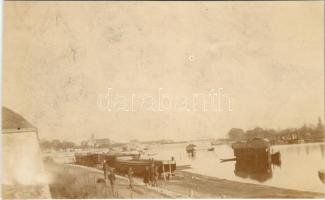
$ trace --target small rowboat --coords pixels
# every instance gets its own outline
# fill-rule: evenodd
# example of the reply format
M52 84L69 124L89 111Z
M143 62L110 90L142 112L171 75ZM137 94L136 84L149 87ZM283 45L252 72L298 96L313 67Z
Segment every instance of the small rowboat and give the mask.
M319 172L318 170L318 176L321 181L321 182L325 184L325 171L324 170L320 170Z
M214 151L215 148L214 147L210 147L209 149L208 147L208 151Z
M279 166L281 166L281 155L279 151L277 152L276 152L272 154L271 155L271 162L276 165Z

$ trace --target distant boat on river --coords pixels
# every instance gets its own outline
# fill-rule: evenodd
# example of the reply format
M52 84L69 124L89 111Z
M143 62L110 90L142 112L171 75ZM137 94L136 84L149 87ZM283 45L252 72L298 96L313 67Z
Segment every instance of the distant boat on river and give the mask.
M325 184L325 171L324 170L320 170L319 172L318 170L318 176L321 181L321 182Z
M210 147L209 146L208 151L214 151L216 149L214 147Z
M186 151L187 153L191 153L195 151L196 151L196 145L192 144L190 144L186 146Z

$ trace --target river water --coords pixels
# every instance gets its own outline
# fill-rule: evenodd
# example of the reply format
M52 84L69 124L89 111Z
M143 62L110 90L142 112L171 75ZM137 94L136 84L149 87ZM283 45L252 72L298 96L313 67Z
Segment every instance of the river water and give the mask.
M187 144L186 143L178 144L171 144L151 146L147 153L155 154L152 158L159 159L170 159L172 155L175 159L178 165L190 165L191 168L185 170L187 171L210 176L229 180L274 186L284 188L325 193L325 184L321 182L318 176L318 171L321 169L325 169L325 143L319 143L297 144L272 146L273 151L280 151L281 155L281 165L271 165L267 170L257 173L249 167L243 168L237 165L235 161L221 163L219 159L229 158L233 158L233 151L229 145L221 145L215 146L215 151L206 151L210 146L210 142L194 142L197 146L197 151L194 156L186 153L185 148Z

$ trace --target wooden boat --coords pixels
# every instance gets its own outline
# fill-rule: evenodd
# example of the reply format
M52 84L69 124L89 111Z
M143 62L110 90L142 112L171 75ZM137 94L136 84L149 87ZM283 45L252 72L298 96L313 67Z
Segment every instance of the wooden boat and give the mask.
M281 155L279 151L274 153L272 153L271 145L270 143L267 139L259 138L254 138L247 141L240 141L232 144L232 147L234 151L234 156L236 157L236 161L241 161L255 163L253 162L266 163L270 163L279 166L281 166Z
M279 165L281 165L281 156L280 152L276 152L276 153L271 154L271 158L272 164ZM220 159L220 163L221 162L236 161L236 158L230 158L228 159Z
M131 167L135 175L140 175L142 176L144 172L146 167L150 167L153 162L155 166L158 166L158 170L159 174L163 173L165 171L166 173L170 172L173 173L176 169L176 162L173 160L169 161L155 160L145 159L141 159L136 155L118 154L114 155L94 153L88 153L86 154L75 154L75 160L76 160L75 164L80 165L102 169L104 160L106 160L109 166L113 168L117 171L124 174L127 173L129 168ZM121 158L127 158L130 160L124 160Z
M272 153L271 156L271 160L272 164L276 165L277 166L281 166L281 155L279 151L278 152Z
M272 154L271 153L271 158L272 162L278 162L280 160L281 156L280 152L278 152L280 151L276 152Z
M99 167L100 164L102 164L105 158L105 156L104 154L92 153L88 153L84 154L75 154L75 164L80 165L91 167Z
M209 146L208 151L214 151L216 149L214 147L210 147Z
M220 159L221 164L223 162L236 161L236 158L230 158L228 159Z
M287 142L290 144L303 144L305 141L302 139L292 139Z
M150 168L153 162L155 166L158 166L158 171L160 176L163 172L169 173L169 172L173 173L176 169L176 162L174 161L167 161L155 160L153 161L148 159L130 160L120 160L116 159L112 166L113 167L119 172L124 174L128 172L129 168L131 167L135 175L143 176L147 166L150 170Z
M109 164L113 164L117 156L118 157L129 157L133 159L138 159L140 155L138 154L119 153L118 154L92 153L78 153L80 154L75 154L75 164L80 165L86 166L90 167L101 168L104 160L106 160Z
M192 144L190 144L186 146L186 152L190 153L196 151L196 145Z

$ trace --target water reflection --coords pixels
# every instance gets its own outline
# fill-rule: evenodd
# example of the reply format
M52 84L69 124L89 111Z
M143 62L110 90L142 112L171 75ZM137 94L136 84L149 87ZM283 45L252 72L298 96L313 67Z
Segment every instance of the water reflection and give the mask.
M320 144L319 147L320 147L321 155L323 158L324 156L325 152L324 154L325 150L324 145Z
M269 173L267 170L267 166L264 162L264 169L256 164L252 166L253 170L245 168L245 164L239 163L236 165L235 161L219 163L221 159L230 158L234 157L232 148L228 145L223 145L215 146L215 151L209 151L205 150L210 146L210 143L194 143L199 146L194 155L188 154L185 150L186 144L163 145L155 147L152 147L151 151L155 151L156 154L155 159L170 159L170 156L174 156L178 166L189 165L192 167L186 170L194 173L230 180L251 183L259 183L265 185L308 191L320 192L324 193L325 189L325 184L319 179L318 171L325 168L325 143L320 143L291 144L289 145L277 145L272 147L274 152L281 151L281 159L277 161L273 159Z
M238 160L240 161L236 161L235 167L235 171L234 172L236 176L243 178L249 178L253 180L255 180L259 182L264 182L269 179L272 178L272 173L271 162L266 162L268 161L263 162L257 161L259 160L253 161L248 161Z
M193 159L195 159L196 153L196 151L189 151L191 152L187 152L187 154L188 158L192 160Z
M244 178L248 178L257 181L261 183L266 181L271 178L273 174L272 169L272 165L281 166L281 156L280 152L277 152L271 155L272 160L259 159L249 160L250 161L244 160L237 160L235 164L235 169L234 174L239 177Z
M309 146L307 144L305 147L305 151L306 155L309 155Z

